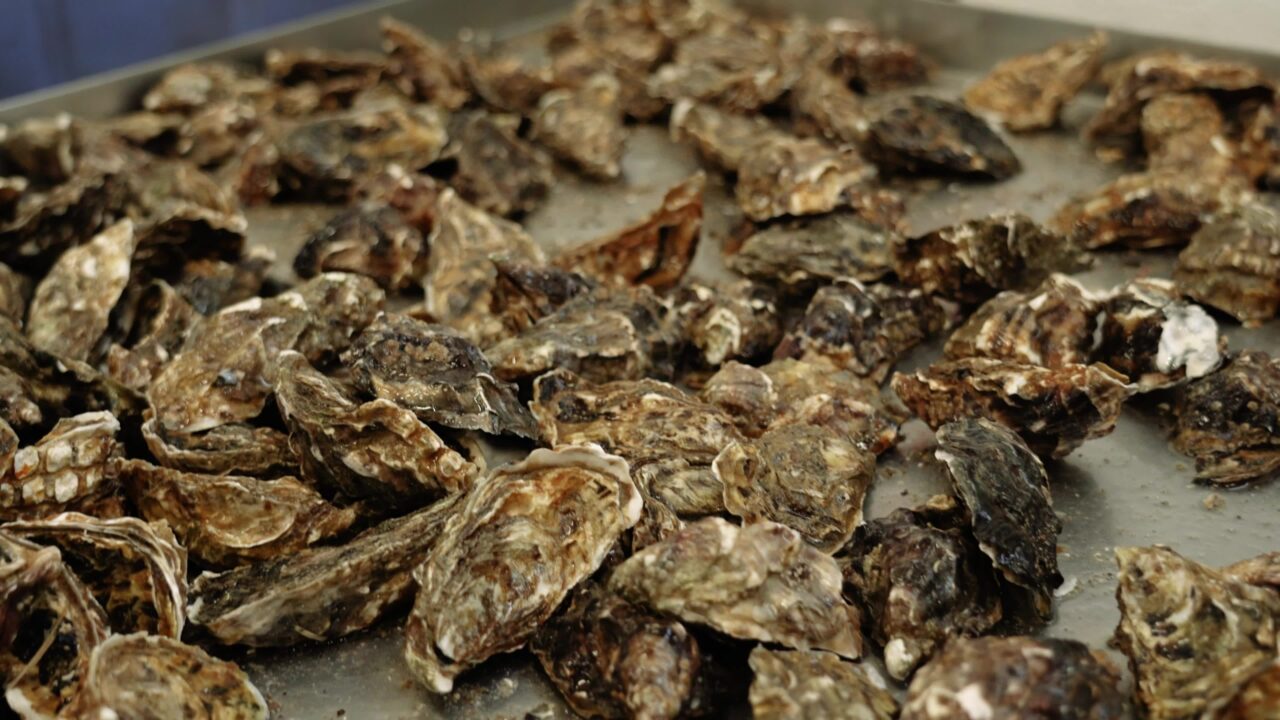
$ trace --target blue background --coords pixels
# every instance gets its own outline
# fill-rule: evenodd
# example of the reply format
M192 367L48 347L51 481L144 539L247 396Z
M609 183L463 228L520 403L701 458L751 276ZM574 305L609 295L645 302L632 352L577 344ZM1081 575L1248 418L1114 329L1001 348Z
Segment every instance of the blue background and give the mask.
M0 97L11 96L283 22L317 12L351 4L354 0L0 0Z

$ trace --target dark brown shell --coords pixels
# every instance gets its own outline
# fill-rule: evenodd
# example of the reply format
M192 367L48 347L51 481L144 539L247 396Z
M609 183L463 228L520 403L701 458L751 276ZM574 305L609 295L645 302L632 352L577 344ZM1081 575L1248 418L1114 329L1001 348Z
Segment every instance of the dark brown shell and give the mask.
M1173 442L1174 448L1195 459L1198 479L1229 485L1269 475L1280 466L1280 446L1276 441L1280 420L1280 364L1264 352L1244 351L1219 371L1189 384L1180 390L1175 407L1177 422Z
M425 242L420 232L408 223L398 211L389 207L358 206L341 211L323 227L309 237L294 259L293 268L300 277L309 278L325 271L351 272L371 277L387 290L399 290L416 283L426 266Z
M867 155L884 171L904 174L955 175L1000 180L1013 176L1021 171L1021 163L1013 152L985 121L971 114L959 104L924 95L910 95L881 101L869 109L870 120L865 148Z
M1280 306L1280 241L1280 215L1262 204L1248 204L1238 209L1223 213L1204 225L1192 236L1189 244L1179 255L1173 277L1181 290L1194 299L1225 312L1247 325L1258 324L1275 316Z
M739 250L725 260L729 267L736 272L761 282L780 283L786 288L801 290L845 278L851 278L864 282L874 282L893 271L893 249L901 241L896 232L866 221L853 212L839 211L828 214L784 221L768 225L746 238Z
M488 212L505 217L524 215L538 208L548 196L554 177L551 160L544 151L518 136L520 117L473 111L455 115L450 122L450 144L445 148L444 158L453 161L458 167L448 181L465 200Z
M1144 392L1169 387L1206 376L1223 364L1227 340L1219 331L1216 321L1201 307L1183 300L1178 289L1171 281L1143 278L1131 281L1115 289L1103 304L1098 345L1092 359L1106 364L1124 374Z

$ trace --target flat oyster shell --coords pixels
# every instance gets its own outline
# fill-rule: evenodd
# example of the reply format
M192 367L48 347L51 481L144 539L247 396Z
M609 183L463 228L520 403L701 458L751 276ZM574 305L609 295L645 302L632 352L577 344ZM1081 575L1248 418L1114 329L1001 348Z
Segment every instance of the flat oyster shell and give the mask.
M749 696L753 717L758 720L786 720L821 717L831 720L889 720L897 714L898 706L892 695L877 682L866 668L843 660L833 654L820 651L795 651L771 650L758 645L751 653L750 663L754 676Z
M488 212L505 217L524 215L540 207L549 194L554 178L551 160L542 149L519 137L520 117L512 115L500 115L476 111L462 113L453 117L450 124L450 144L444 149L443 158L455 162L458 168L449 179L449 183L465 200Z
M93 649L78 695L67 712L78 717L125 717L149 720L171 717L216 720L266 720L270 715L268 703L242 670L234 663L217 659L198 648L169 638L138 633L130 635L114 635Z
M394 81L403 92L422 101L433 102L448 110L455 110L466 104L470 97L470 91L463 67L453 53L414 27L389 17L381 19L381 28L384 38L383 44L388 56L400 66Z
M909 350L943 329L948 323L947 313L936 300L917 289L904 289L885 284L864 285L854 279L842 279L820 289L814 295L798 325L785 335L773 357L825 361L836 367L877 382L882 382L897 361Z
M833 147L817 139L781 135L762 138L757 136L753 145L743 156L735 186L735 200L748 218L758 222L789 215L797 216L818 214L849 206L857 208L871 191L869 185L877 174L875 166L866 161L854 147Z
M1126 59L1122 67L1111 69L1108 94L1103 107L1084 128L1084 137L1098 147L1099 154L1109 159L1135 155L1141 140L1140 136L1142 111L1151 100L1166 94L1199 91L1223 96L1272 96L1275 88L1260 69L1246 63L1217 59L1202 59L1167 50L1158 50Z
M16 450L17 438L11 435L4 442L5 454L12 458L12 464L7 463L0 481L0 515L8 517L45 517L72 507L86 509L114 492L118 458L123 454L117 438L121 424L110 412L99 411L61 418L45 436L35 443Z
M5 600L3 609L7 618L11 616L14 629L7 632L0 656L0 675L6 682L4 698L9 708L25 718L53 718L72 701L79 688L79 682L88 672L91 651L109 637L106 615L90 593L61 561L60 556L32 557L41 551L39 546L0 531L0 553L5 565L28 558L30 562L49 563L41 572L46 581L23 592L11 594ZM50 646L35 662L31 662L47 640Z
M737 172L758 145L771 139L786 139L787 135L759 116L735 114L714 106L684 99L674 104L670 119L670 134L673 141L693 146L704 159L725 171Z
M1193 235L1187 247L1179 254L1173 277L1181 290L1194 299L1225 312L1247 325L1256 325L1275 316L1280 306L1280 247L1280 216L1266 205L1250 203L1235 210L1222 213L1204 225Z
M677 620L664 618L631 603L593 583L584 583L573 593L565 608L546 622L530 640L530 647L550 680L573 710L581 716L659 720L711 714L716 708L711 676L717 669L697 638Z
M155 466L140 460L128 460L122 466L120 472L128 497L144 518L153 522L162 521L171 527L186 549L205 566L222 568L285 556L339 536L355 522L358 513L352 508L335 508L314 490L290 476L267 481L245 476L190 473Z
M1052 591L1062 584L1063 578L1058 569L1057 542L1063 523L1054 512L1047 474L1042 462L1012 430L986 419L974 418L954 421L943 426L937 432L938 448L934 455L944 464L960 503L967 511L970 525L982 551L991 558L994 566L1007 580L1030 591L1039 614L1046 619L1052 616Z
M1171 281L1142 277L1113 290L1103 305L1099 344L1094 354L1094 360L1103 362L1127 376L1142 392L1168 387L1205 376L1216 370L1224 361L1226 338L1220 335L1216 321L1200 306L1183 301L1177 287Z
M130 277L131 259L136 243L133 223L126 219L107 228L87 243L67 250L56 262L37 287L31 303L27 333L34 346L52 354L86 362L109 324L109 316Z
M897 419L883 407L877 385L846 371L831 368L827 363L786 359L776 360L757 369L731 360L707 381L700 394L703 399L728 413L744 437L757 438L771 426L792 423L827 425L841 432L860 447L879 453L889 448L897 438Z
M1021 172L1021 163L997 133L983 120L970 113L957 103L922 95L909 95L881 100L869 109L870 121L864 151L883 171L916 175L955 175L997 180L1005 179Z
M426 267L425 242L420 232L408 223L397 210L387 207L359 206L342 211L309 238L294 258L293 267L299 277L308 278L325 271L351 272L374 278L384 289L395 290L407 288L415 283Z
M854 87L864 92L871 93L918 84L927 81L932 70L932 63L913 45L900 39L888 36L872 24L843 18L831 18L821 26L821 36L830 44L832 53L830 60L833 70Z
M1066 720L1119 720L1127 715L1119 674L1107 658L1075 640L1022 637L961 638L950 641L943 651L916 673L904 702L901 720L1004 720L1033 717L1051 717Z
M557 74L553 65L540 59L533 60L518 51L510 52L486 32L464 29L459 35L455 50L460 57L462 67L474 96L494 109L517 116L530 116L536 111L539 101L547 92L573 84ZM594 74L597 68L593 68L590 74Z
M841 574L834 560L806 543L798 533L782 525L766 521L739 527L716 516L693 522L671 536L638 552L614 569L607 586L629 600L689 623L704 624L732 637L773 643L800 650L825 649L852 660L861 654L860 617L858 609L841 599Z
M180 637L186 620L187 582L187 552L165 523L150 523L131 517L104 520L69 511L44 520L10 522L3 526L4 532L41 544L59 547L64 562L86 586L107 613L109 624L118 631L142 631L174 638Z
M484 348L497 378L506 381L528 380L553 368L564 368L595 382L646 377L671 377L680 339L670 309L646 285L633 288L602 289L574 297L553 313L542 318L518 335Z
M142 98L142 107L153 112L168 112L191 113L216 102L267 93L271 84L267 79L249 74L244 68L227 63L217 62L183 64L168 71L148 91Z
M491 215L464 201L450 190L440 192L436 210L435 224L428 238L430 268L423 280L426 310L437 321L458 330L482 345L502 335L501 321L490 314L491 300L496 274L491 258L495 256L511 261L541 264L545 259L542 252L529 235L517 224Z
M727 266L736 272L761 282L781 283L784 287L800 290L844 278L852 278L864 282L875 282L893 271L893 249L900 241L896 231L868 222L852 211L838 211L828 214L787 220L763 227L745 239L737 252L727 258Z
M1280 416L1280 363L1261 351L1243 351L1215 373L1195 381L1180 390L1175 407L1177 422L1173 439L1174 449L1195 458L1197 479L1219 484L1230 485L1268 476L1280 466L1280 447L1277 443L1277 426Z
M414 412L424 421L459 430L479 430L493 435L508 434L529 438L535 437L534 420L528 409L518 398L515 387L495 379L488 361L478 348L454 330L395 313L380 315L356 337L344 358L345 364L351 369L355 385L369 395L391 401Z
M578 273L542 265L494 260L497 280L491 296L490 312L501 318L506 331L512 335L521 333L542 318L549 315L575 297L593 291L598 285L595 281Z
M447 141L446 119L441 111L430 105L407 105L402 102L387 102L336 113L315 116L293 128L278 144L282 169L282 182L296 193L323 201L344 200L350 197L354 184L361 175L373 172L392 162L410 169L421 169L438 159Z
M297 462L288 444L288 435L275 428L238 423L222 425L197 434L169 434L163 433L148 410L140 431L148 449L161 466L184 471L211 474L238 474L267 477L296 470Z
M26 315L28 300L32 294L33 287L30 279L5 265L0 262L0 316L6 317L14 323L21 325Z
M1232 701L1219 715L1219 720L1272 720L1275 716L1276 708L1280 706L1280 660L1277 660L1255 675L1243 686Z
M596 570L620 535L639 520L642 502L625 461L590 445L565 445L556 450L537 449L522 462L497 468L464 499L458 512L449 519L438 544L413 575L421 587L406 626L406 658L414 675L434 693L449 693L457 675L497 654L521 648L575 586Z
M1139 248L1152 248L1185 244L1210 216L1246 202L1251 194L1237 183L1223 182L1221 178L1188 175L1175 171L1163 170L1126 174L1103 186L1089 196L1069 201L1048 224L1082 247L1093 249L1119 244Z
M314 362L341 351L355 334L379 313L385 296L372 280L360 276L338 273L325 273L292 290L271 298L253 298L221 310L193 329L182 349L153 381L147 392L161 434L191 434L259 416L271 394L270 377L276 356L285 349L297 349Z
M180 275L172 280L174 288L200 315L210 315L222 309L259 295L266 280L267 275L276 260L275 252L263 246L252 246L245 249L240 258L234 262L205 258L194 259L183 264Z
M381 398L358 404L336 383L313 368L301 354L287 350L276 357L277 377L274 383L275 398L281 416L290 429L290 446L299 460L304 476L313 484L350 498L373 498L382 509L401 509L438 496L469 489L477 473L477 468L449 446L411 410Z
M654 463L663 468L652 476L658 486L645 486L645 490L679 515L704 515L724 511L723 486L711 467L719 452L740 437L729 415L672 385L652 379L614 381L596 385L565 370L554 370L536 379L531 406L538 423L542 441L552 447L569 443L595 443L625 458L634 469Z
M846 588L871 617L868 625L873 638L884 648L884 664L891 677L905 681L918 667L942 647L949 638L981 635L989 630L1004 616L998 583L991 565L966 527L954 499L945 496L915 510L901 508L857 528L851 541L835 555L844 573Z
M627 136L623 121L620 84L612 74L598 73L573 89L555 89L543 95L533 116L531 137L549 149L558 157L592 177L608 180L618 178L622 171L621 163Z
M1151 170L1167 170L1200 176L1226 179L1237 171L1240 149L1239 145L1228 138L1227 120L1212 98L1203 94L1188 93L1161 95L1151 100L1142 110L1141 119L1142 138L1147 158L1147 168Z
M1041 52L1017 56L1000 62L983 79L965 89L964 102L970 111L996 122L1015 132L1049 129L1057 125L1062 107L1077 95L1093 78L1099 69L1107 43L1107 35L1100 31L1086 37L1069 39L1055 44Z
M782 322L777 295L771 287L748 280L741 280L715 287L692 283L677 289L674 295L677 316L697 365L714 368L729 360L737 359L750 360L768 355L782 338Z
M413 595L412 572L434 546L448 518L459 510L462 495L454 495L407 515L387 520L341 545L311 547L268 560L219 573L204 572L192 584L188 619L220 643L262 647L280 647L339 638L369 627Z
M1107 435L1113 430L1123 404L1135 391L1120 374L1103 364L1074 364L1052 369L982 358L940 361L926 369L910 375L896 373L891 384L899 398L923 420L935 429L948 422L963 417L987 417L1007 426L1021 435L1038 455L1047 458L1063 458L1086 440Z
M700 239L703 217L703 199L706 183L705 173L698 172L668 190L659 206L647 218L618 231L560 253L552 260L556 266L598 279L606 284L619 285L645 284L659 291L669 289L679 282L691 265Z
M713 464L714 476L724 485L724 503L727 510L747 523L768 520L786 525L800 533L808 542L824 552L833 552L846 542L862 520L863 501L874 474L875 456L833 428L824 425L786 424L766 430L759 438L749 441L731 441L717 456Z
M1093 355L1102 301L1069 276L1054 273L1033 291L1003 291L982 305L948 338L944 351L946 358L985 357L1053 368L1089 362Z
M1116 548L1116 559L1120 570L1117 599L1122 617L1114 635L1117 646L1128 656L1135 679L1135 697L1147 716L1153 720L1192 717L1208 717L1223 707L1250 678L1275 660L1277 647L1277 620L1280 616L1280 596L1274 590L1254 586L1194 562L1163 546Z
M1079 245L1043 227L1028 217L1019 213L1001 212L990 216L966 221L906 240L895 251L895 270L904 283L917 286L927 293L941 295L965 304L980 304L1002 290L1028 290L1042 283L1054 272L1071 273L1088 268L1093 262Z

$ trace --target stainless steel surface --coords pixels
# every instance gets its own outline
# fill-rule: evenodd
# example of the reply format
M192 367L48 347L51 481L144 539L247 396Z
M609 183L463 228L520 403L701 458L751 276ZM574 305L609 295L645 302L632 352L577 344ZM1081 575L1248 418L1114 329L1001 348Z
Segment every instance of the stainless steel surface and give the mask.
M1041 632L1105 647L1117 620L1113 548L1162 542L1195 559L1217 566L1280 547L1280 482L1219 492L1226 506L1210 511L1202 503L1212 490L1193 483L1190 462L1168 448L1161 397L1145 397L1128 407L1114 434L1091 443L1049 467L1056 506L1065 521L1060 565L1067 580L1054 621ZM496 659L463 679L453 696L438 698L418 688L403 665L398 617L365 634L325 646L246 655L239 658L282 718L526 717L570 717L528 656L522 653ZM1101 101L1096 95L1081 98L1067 110L1064 131L1009 139L1026 168L1018 177L997 184L922 184L911 187L909 221L914 232L1001 208L1016 208L1043 220L1071 195L1090 190L1119 172L1098 162L1078 139L1078 128ZM929 91L954 96L977 72L1011 53L1039 47L1084 29L1053 21L1019 18L932 2L781 0L773 4L819 17L840 14L871 19L921 45L946 65ZM636 127L624 162L625 180L609 187L582 182L566 172L547 206L526 220L530 232L549 248L572 245L643 216L671 185L698 166L689 151L671 144L660 127ZM450 35L464 23L518 30L537 26L561 2L443 3L401 2L292 30L279 39L257 38L244 47L218 47L217 56L250 59L273 44L351 46L371 44L375 19L384 11L414 21L440 35ZM878 517L897 507L918 504L945 485L931 457L932 434L918 422L911 422L901 445L881 460L868 504L868 517ZM162 67L157 65L68 91L56 92L0 108L0 121L60 110L117 112ZM280 248L283 274L295 248L331 211L324 208L270 207L250 213L250 240ZM1168 254L1104 253L1096 269L1079 277L1090 287L1100 290L1137 274L1166 275L1172 260ZM739 216L721 187L713 184L705 232L693 273L705 277L721 274L720 243ZM1280 352L1280 325L1249 331L1224 320L1234 347ZM1121 52L1152 46L1156 41L1126 34L1117 37ZM904 363L910 368L936 357L937 346L921 349ZM1277 59L1244 55L1275 70Z

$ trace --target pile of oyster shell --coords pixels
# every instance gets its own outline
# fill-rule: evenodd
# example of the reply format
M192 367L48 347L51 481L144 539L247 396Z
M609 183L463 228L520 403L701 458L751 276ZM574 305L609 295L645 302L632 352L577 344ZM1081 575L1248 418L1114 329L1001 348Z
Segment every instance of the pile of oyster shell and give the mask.
M139 112L107 120L36 118L0 130L0 661L7 705L22 718L266 718L270 708L225 649L303 645L343 637L400 615L408 666L429 693L445 693L493 656L528 648L572 709L586 717L717 717L748 702L758 718L1118 718L1127 710L1118 669L1076 640L1010 635L1006 618L1051 619L1061 576L1048 464L1114 429L1124 403L1144 392L1172 397L1175 447L1193 457L1201 481L1235 485L1280 469L1280 362L1256 351L1229 353L1214 315L1257 325L1280 309L1280 222L1262 194L1280 185L1280 125L1276 84L1253 66L1159 51L1105 65L1101 33L1003 62L957 100L925 92L932 65L912 46L859 22L756 18L712 0L581 0L534 60L470 33L449 44L388 18L384 52L270 51L258 69L211 62L174 68L144 95ZM1280 704L1280 555L1210 569L1155 546L1119 549L1117 646L1130 658L1136 706L1150 718L1264 718ZM1001 133L1052 130L1064 105L1095 81L1109 91L1085 138L1106 156L1142 168L1070 203L1046 226L1011 211L910 235L902 218L917 177L999 182L1022 169ZM577 247L548 253L519 224L567 173L600 183L623 183L621 160L634 123L664 123L707 167L672 188L646 218ZM878 461L913 414L932 427L951 492L867 522L862 507ZM303 202L333 205L331 219L291 259L297 282L268 274L278 258L247 241L246 206ZM1183 246L1172 280L1141 278L1099 294L1073 280L1098 250ZM743 221L723 247L735 280L707 285L686 276L700 242L707 184L726 184ZM915 373L893 372L911 348L945 337L944 357ZM859 658L877 654L903 696Z

